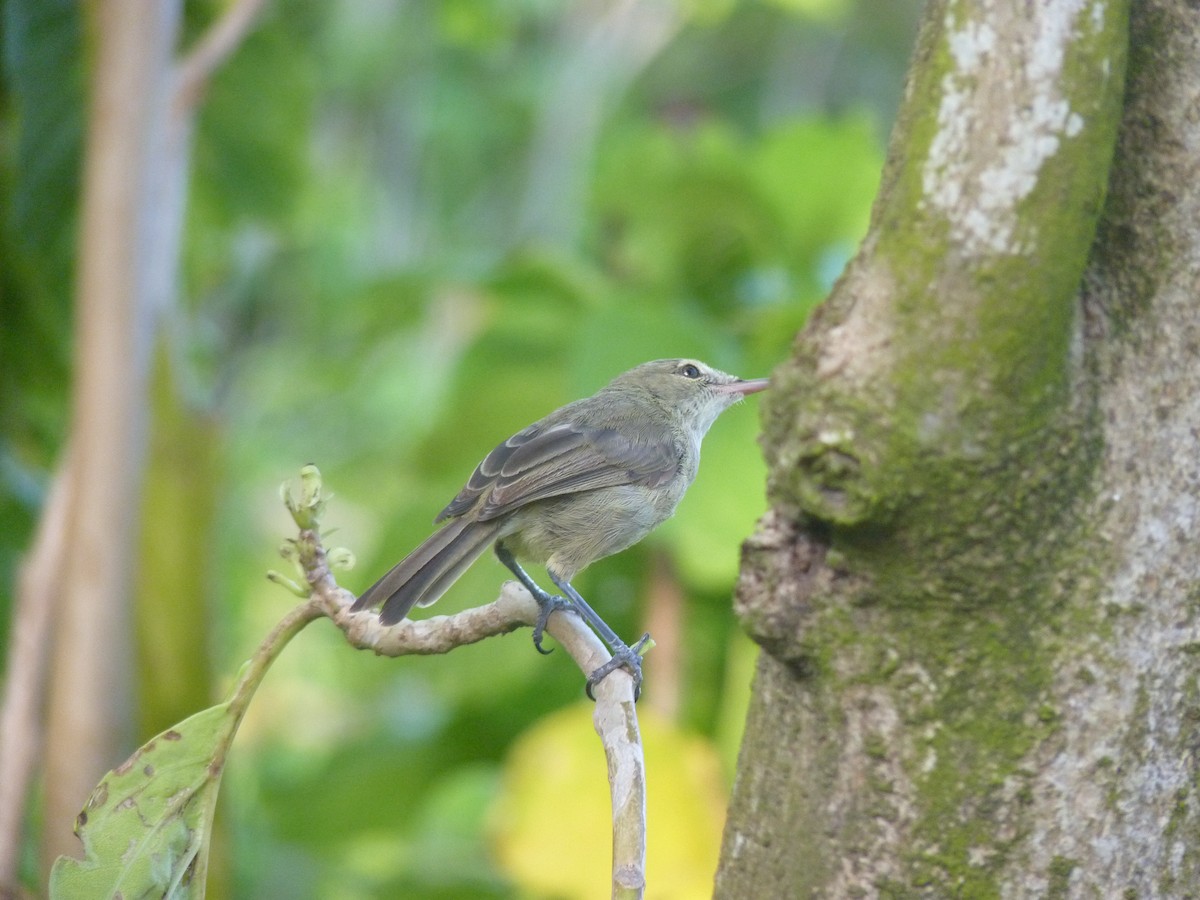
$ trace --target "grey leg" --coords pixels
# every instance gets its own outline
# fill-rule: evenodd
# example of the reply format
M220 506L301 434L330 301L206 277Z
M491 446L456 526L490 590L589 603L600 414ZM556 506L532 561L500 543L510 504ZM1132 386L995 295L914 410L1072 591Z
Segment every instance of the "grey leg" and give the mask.
M549 616L555 611L561 609L570 609L573 605L559 596L552 595L542 589L520 565L510 551L498 542L495 549L497 557L517 578L531 594L539 605L539 614L533 630L533 642L538 652L547 655L553 651L542 648L542 643L545 629Z
M552 580L563 592L584 619L607 645L612 655L612 659L591 673L588 678L586 690L588 697L594 700L593 687L609 674L619 668L626 668L634 678L634 687L635 699L639 698L642 679L640 651L650 639L649 633L644 634L632 647L625 644L587 603L568 581L559 578L552 572L548 572Z
M548 572L552 580L568 599L550 594L540 587L523 568L508 549L498 543L495 549L498 558L528 590L539 605L539 615L534 627L533 638L536 650L544 654L551 652L541 647L547 620L555 610L570 609L578 613L608 647L613 658L588 675L586 694L594 700L593 687L609 674L619 668L626 668L634 678L635 698L639 697L642 678L640 652L649 640L648 632L631 647L625 644L605 621L597 614L568 581Z

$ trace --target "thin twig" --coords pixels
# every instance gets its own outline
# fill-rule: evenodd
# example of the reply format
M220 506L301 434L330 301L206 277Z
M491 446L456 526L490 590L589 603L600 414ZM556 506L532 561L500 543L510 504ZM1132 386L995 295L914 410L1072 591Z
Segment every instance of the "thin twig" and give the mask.
M266 4L266 0L234 0L215 23L207 30L177 66L175 94L173 108L177 113L188 111L194 108L212 76L215 72L243 41Z

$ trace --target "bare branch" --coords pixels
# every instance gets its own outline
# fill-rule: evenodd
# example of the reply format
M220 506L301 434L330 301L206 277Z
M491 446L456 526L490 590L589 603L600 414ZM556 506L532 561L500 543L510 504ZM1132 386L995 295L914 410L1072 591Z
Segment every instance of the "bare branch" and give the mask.
M382 656L426 655L445 654L458 647L531 626L536 618L537 607L531 596L516 583L507 583L496 601L449 616L435 616L421 620L404 620L392 626L383 626L375 613L351 613L348 608L354 598L350 593L334 585L332 591L325 587L323 579L314 585L314 601L321 609L345 634L348 642L356 648L371 650Z
M234 0L220 17L199 40L178 65L175 97L172 105L176 113L190 111L198 102L213 74L238 47L247 35L266 4L266 0Z
M300 560L313 591L311 603L342 629L350 645L386 656L441 654L460 646L535 625L538 614L537 603L524 587L513 580L505 583L496 601L451 615L384 626L373 613L350 613L349 608L355 597L338 586L326 562L325 553L315 532L304 530L297 544ZM637 719L632 675L618 669L595 686L594 726L605 750L613 812L613 897L641 898L645 887L645 765ZM611 659L606 648L578 616L556 610L548 619L547 630L587 675Z

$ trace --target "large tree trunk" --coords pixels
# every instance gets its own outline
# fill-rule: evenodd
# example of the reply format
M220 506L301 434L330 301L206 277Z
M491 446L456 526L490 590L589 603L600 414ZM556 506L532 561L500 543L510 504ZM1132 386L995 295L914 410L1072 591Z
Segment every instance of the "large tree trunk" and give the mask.
M1186 896L1200 885L1200 681L1199 541L1200 289L1200 48L1195 11L1181 0L1128 4L1070 0L1018 5L937 0L928 6L872 227L860 254L779 373L766 420L772 509L747 547L738 610L763 647L717 881L717 896Z

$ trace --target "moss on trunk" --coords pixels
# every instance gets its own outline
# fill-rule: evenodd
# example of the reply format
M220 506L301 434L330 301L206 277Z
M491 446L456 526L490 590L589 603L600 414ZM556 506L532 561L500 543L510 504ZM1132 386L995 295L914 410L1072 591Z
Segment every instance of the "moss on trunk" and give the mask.
M1087 544L1080 512L1089 501L1104 442L1093 383L1087 376L1079 288L1102 207L1121 109L1128 14L1126 3L1081 3L998 10L982 3L930 3L870 232L858 256L776 375L765 422L773 511L746 549L737 608L749 631L763 646L716 894L745 897L745 876L792 882L790 896L1001 896L1002 874L1024 850L1033 777L1028 760L1060 728L1055 661L1085 606L1064 603L1063 571L1078 579L1091 563L1068 556ZM1044 873L1048 887L1061 891L1074 865L1066 855Z

